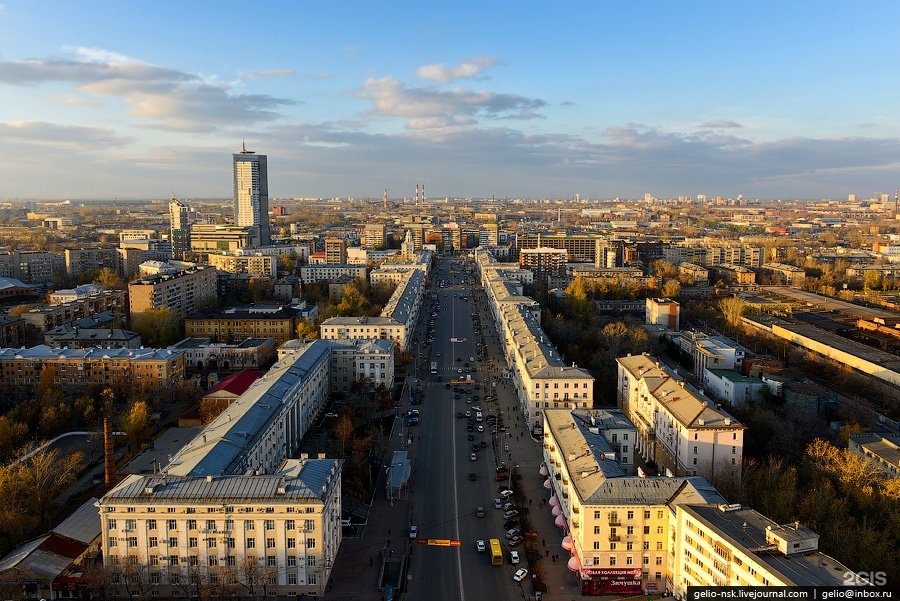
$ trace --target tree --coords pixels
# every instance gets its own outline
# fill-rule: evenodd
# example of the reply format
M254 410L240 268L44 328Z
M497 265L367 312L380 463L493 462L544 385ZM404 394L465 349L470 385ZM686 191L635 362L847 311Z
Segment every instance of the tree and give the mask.
M344 413L338 420L335 426L335 435L341 446L341 456L344 456L346 446L353 434L353 422L352 418L348 413Z
M0 459L8 457L22 444L28 435L29 431L27 424L16 421L6 416L0 416Z
M668 261L664 259L660 259L650 263L652 273L657 277L664 278L677 278L679 272L678 268Z
M295 331L297 338L304 339L318 339L320 336L320 329L313 320L307 318L300 320L296 327Z
M180 321L177 314L173 309L166 307L148 309L136 315L132 323L132 328L141 334L144 345L153 348L162 348L174 343L180 338Z
M108 267L102 267L93 280L93 283L111 289L125 289L125 283L114 270Z
M667 279L664 283L662 290L662 296L666 298L677 299L680 295L680 282L676 279Z
M129 442L129 446L134 450L139 449L141 444L148 439L151 432L151 427L149 410L145 401L135 401L129 410L123 417L122 426L127 436Z
M741 323L741 317L746 306L746 302L742 299L738 297L729 297L720 300L718 304L719 308L724 315L726 322L733 327L738 327Z
M23 491L27 491L28 506L32 508L37 515L49 519L48 510L53 500L67 487L73 483L83 464L83 454L79 451L64 456L58 449L45 449L18 463L14 467L14 478Z
M34 305L23 304L25 305L18 305L9 310L8 315L12 317L18 317L34 308Z

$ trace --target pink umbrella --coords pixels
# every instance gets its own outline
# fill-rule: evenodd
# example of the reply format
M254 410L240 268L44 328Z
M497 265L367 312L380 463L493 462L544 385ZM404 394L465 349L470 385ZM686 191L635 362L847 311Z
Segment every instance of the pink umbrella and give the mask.
M573 572L580 572L581 567L578 558L573 556L568 560L567 565L568 569Z
M546 466L541 466L540 470L539 471L540 475L545 477L549 475L549 472Z
M544 481L543 485L545 489L550 490L551 488L551 483L549 479L548 479Z
M559 506L560 503L558 498L555 494L548 502L549 505L554 507Z
M562 511L558 506L554 506L553 508L552 506L551 512L554 517L561 515L562 515Z
M555 522L554 522L557 527L565 529L566 527L566 521L564 516L560 515L558 517L557 515Z
M572 539L570 535L566 535L563 539L561 543L562 548L568 551L571 551L573 547L573 543Z

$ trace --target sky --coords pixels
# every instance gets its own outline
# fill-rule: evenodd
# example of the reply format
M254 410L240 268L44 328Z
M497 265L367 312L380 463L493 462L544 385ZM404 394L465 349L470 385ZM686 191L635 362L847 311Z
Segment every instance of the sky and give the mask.
M380 197L386 187L391 198L414 197L416 183L425 184L428 197L621 198L743 194L747 198L837 198L892 193L900 184L900 3L887 1L591 2L304 2L300 1L128 2L0 0L0 149L7 158L0 170L0 198L230 198L232 153L246 148L268 156L269 197Z

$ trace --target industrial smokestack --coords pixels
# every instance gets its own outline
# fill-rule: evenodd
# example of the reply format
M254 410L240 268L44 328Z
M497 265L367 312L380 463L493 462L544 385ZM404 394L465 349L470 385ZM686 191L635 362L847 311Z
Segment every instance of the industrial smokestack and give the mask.
M387 189L384 189L383 204L383 208L386 209L387 209Z
M425 184L422 184L422 200L423 204L424 204L426 200L425 189Z
M110 416L105 416L103 422L104 450L104 466L105 482L106 486L112 486L116 477L115 470L115 452L112 428L112 422Z
M415 206L418 206L419 204L419 184L416 184L415 202Z

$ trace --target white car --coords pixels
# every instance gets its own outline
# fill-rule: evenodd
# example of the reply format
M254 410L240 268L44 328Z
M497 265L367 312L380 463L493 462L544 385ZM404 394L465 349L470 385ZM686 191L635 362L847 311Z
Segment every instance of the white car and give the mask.
M477 540L476 543L476 548L478 552L483 552L487 549L486 548L484 540Z
M471 453L470 456L470 460L474 462L475 461L477 460L477 456L475 453Z
M510 563L514 565L518 564L520 563L520 559L518 551L514 550L510 551Z
M416 539L417 537L417 526L415 525L411 525L410 527L409 534L409 538L412 539Z
M528 570L525 568L520 568L513 574L513 580L516 582L521 582L526 578L528 574Z

